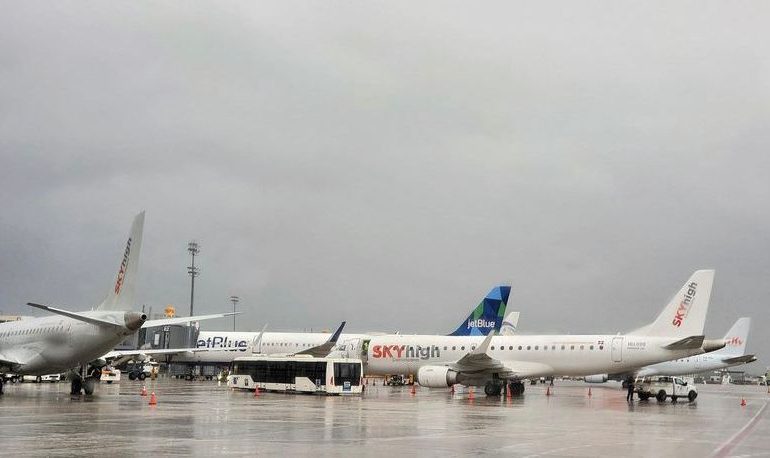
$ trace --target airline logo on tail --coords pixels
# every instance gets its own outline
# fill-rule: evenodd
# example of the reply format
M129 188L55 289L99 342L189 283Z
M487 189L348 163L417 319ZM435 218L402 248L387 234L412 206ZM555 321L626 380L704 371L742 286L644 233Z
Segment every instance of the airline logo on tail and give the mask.
M131 246L132 240L129 236L124 254L123 260L120 266L114 290L115 294L119 294L123 283L126 271L128 264Z
M733 337L725 340L725 344L728 346L739 346L743 345L744 341L741 338L737 337Z
M499 331L501 325L503 320L511 288L510 286L495 286L453 333L448 334L454 336L485 336L492 330Z
M680 303L676 311L674 318L672 322L673 326L680 327L686 317L688 313L697 289L697 282L691 282L688 287L684 300Z

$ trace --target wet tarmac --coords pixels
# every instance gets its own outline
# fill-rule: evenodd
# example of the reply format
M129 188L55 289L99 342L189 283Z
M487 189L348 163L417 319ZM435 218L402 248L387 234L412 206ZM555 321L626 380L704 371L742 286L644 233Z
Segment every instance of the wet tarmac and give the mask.
M473 400L465 393L418 388L413 395L408 387L369 386L362 397L335 397L266 393L256 397L250 392L232 391L214 382L191 382L163 379L147 383L147 389L158 394L158 406L148 406L148 398L139 396L142 382L123 381L119 384L99 386L95 396L69 396L69 383L6 385L5 395L0 397L0 429L3 456L51 456L92 455L115 456L181 455L344 456L482 455L587 457L596 456L698 457L713 456L770 456L770 397L765 386L699 385L699 397L694 403L625 402L625 393L617 384L591 385L591 395L583 382L556 382L549 397L545 385L527 386L523 398L486 398L477 391Z

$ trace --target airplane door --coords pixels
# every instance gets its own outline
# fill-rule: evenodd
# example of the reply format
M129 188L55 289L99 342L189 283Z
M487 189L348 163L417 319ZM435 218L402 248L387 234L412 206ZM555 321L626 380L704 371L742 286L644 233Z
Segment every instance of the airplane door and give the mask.
M622 355L623 337L613 337L611 344L611 348L612 358L613 362L622 362Z

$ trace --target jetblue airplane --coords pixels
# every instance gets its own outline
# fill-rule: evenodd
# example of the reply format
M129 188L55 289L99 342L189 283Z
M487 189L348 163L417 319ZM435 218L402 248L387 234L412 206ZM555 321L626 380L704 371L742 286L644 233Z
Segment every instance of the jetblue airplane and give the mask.
M157 355L168 355L172 362L185 363L204 363L219 364L230 363L234 358L253 353L268 355L281 355L313 352L318 347L328 343L333 333L283 332L244 332L200 331L195 348L122 351L111 352L107 357L138 355L150 356ZM500 330L511 290L510 286L500 285L492 289L449 336L482 336L492 331ZM356 358L366 353L369 340L373 334L341 334L336 342L336 346L320 356L326 356L332 352L336 355Z
M415 374L420 385L428 387L448 387L456 383L475 386L484 386L486 395L499 395L505 383L509 383L513 394L522 394L524 390L523 379L535 377L561 375L583 376L602 372L613 373L627 371L655 363L696 355L724 347L724 341L705 341L703 331L713 283L714 270L702 270L694 273L654 321L649 325L625 335L557 335L495 336L494 330L485 338L470 336L392 335L373 336L369 342L366 357L368 375Z

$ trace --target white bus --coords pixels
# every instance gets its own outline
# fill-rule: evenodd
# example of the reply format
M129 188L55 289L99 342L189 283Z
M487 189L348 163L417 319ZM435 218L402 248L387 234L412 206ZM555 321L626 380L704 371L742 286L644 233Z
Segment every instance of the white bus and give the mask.
M320 358L304 355L284 356L269 356L238 357L234 361L233 373L228 376L228 387L251 390L258 386L260 390L337 395L342 394L361 394L363 368L361 359L337 358Z

